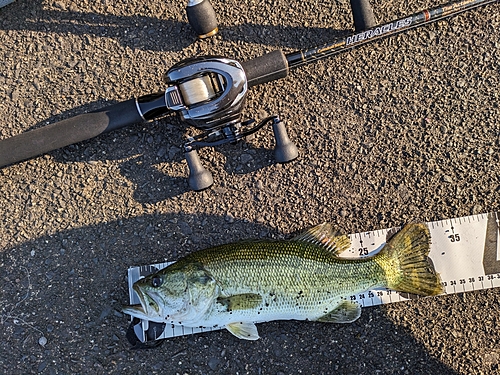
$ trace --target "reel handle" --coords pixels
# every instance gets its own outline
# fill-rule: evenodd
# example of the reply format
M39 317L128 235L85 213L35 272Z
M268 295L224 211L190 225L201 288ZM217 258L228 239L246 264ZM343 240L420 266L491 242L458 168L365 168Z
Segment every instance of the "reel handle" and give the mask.
M18 162L76 143L93 138L101 134L136 123L145 121L144 120L138 110L135 98L109 106L97 111L80 115L8 138L0 141L0 168L7 165Z
M195 191L200 191L209 188L213 183L213 178L211 172L204 168L195 149L190 150L185 152L185 157L188 165L189 173L188 183L190 188Z
M283 123L280 119L276 117L273 122L272 126L276 143L274 151L275 160L279 163L289 162L297 158L298 154L298 150L295 144L289 138L285 127Z

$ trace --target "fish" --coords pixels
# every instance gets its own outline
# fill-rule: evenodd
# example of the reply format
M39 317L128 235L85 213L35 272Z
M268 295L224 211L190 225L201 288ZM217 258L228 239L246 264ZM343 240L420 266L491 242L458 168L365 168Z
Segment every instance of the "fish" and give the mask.
M139 298L141 304L124 306L123 312L132 316L150 321L188 327L203 327L224 328L240 339L256 340L260 337L255 324L277 320L301 320L331 323L352 323L360 317L361 305L351 300L350 296L375 288L385 288L401 292L425 296L443 294L441 280L428 257L430 249L430 235L428 227L421 223L409 223L392 236L375 255L362 258L346 258L338 255L352 247L348 236L339 234L330 223L323 223L307 230L290 240L244 241L226 244L194 252L182 258L163 269L133 283L133 289Z

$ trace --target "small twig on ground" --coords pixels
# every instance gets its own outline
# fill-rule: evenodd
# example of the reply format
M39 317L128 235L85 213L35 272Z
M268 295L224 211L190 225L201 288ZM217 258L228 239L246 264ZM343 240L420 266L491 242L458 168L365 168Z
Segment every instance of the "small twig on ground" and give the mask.
M29 270L25 267L21 268L26 272L28 283L28 289L25 295L16 303L14 305L5 303L6 304L1 304L4 306L0 315L0 324L4 324L6 321L10 320L16 325L28 326L39 333L43 336L43 332L34 326L32 323L28 322L19 316L15 315L14 312L18 306L29 298L32 285L30 279ZM11 306L8 312L3 312L10 307Z

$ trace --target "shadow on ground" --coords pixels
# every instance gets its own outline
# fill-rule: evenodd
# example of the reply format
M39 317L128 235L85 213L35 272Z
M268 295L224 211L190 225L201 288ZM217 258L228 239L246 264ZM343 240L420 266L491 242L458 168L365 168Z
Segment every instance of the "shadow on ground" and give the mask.
M134 198L141 204L151 204L180 195L190 190L187 181L188 172L187 164L184 160L183 144L187 141L186 135L191 135L195 130L181 122L177 117L173 115L154 122L132 125L126 128L119 129L48 153L59 163L94 162L113 160L121 160L119 167L121 174L133 183L135 187ZM250 143L242 141L236 144L228 144L216 147L210 147L204 148L199 151L204 167L213 172L216 167L203 156L214 152L221 153L226 161L223 168L227 174L246 174L269 166L274 163L274 157L273 150L254 146ZM85 105L70 109L50 118L39 122L31 127L28 131L46 126L68 118L100 109L116 103L112 101L95 101ZM170 176L166 170L170 164L181 165L182 176ZM260 131L267 132L269 137L274 138L270 125Z
M120 305L128 302L126 271L128 267L175 259L189 252L209 246L240 239L257 238L281 238L285 237L265 226L236 220L230 223L224 217L199 215L170 214L143 216L74 229L35 239L2 251L0 258L2 267L1 290L1 339L5 348L11 348L0 353L1 372L7 373L14 368L26 373L64 374L69 373L150 373L155 372L180 373L196 371L203 373L285 373L394 374L456 374L430 355L404 328L394 326L379 308L367 308L356 323L342 325L300 322L272 322L259 325L261 339L255 342L240 341L226 331L207 333L167 340L160 348L142 351L132 351L124 335L130 320L119 311ZM39 341L44 336L48 342Z
M187 21L183 22L171 19L164 19L139 15L127 16L89 12L80 12L77 8L65 9L47 9L40 0L28 2L17 2L10 5L10 11L15 14L25 15L24 19L6 17L0 20L0 28L4 30L28 30L37 32L62 34L87 35L114 39L124 46L134 49L158 51L179 51L193 43L197 40L196 35ZM219 26L221 38L231 41L243 41L247 43L255 43L299 49L323 44L347 32L344 30L336 30L332 28L296 27L286 26L260 25L248 23L241 25L226 25L222 23ZM290 40L301 40L300 45Z

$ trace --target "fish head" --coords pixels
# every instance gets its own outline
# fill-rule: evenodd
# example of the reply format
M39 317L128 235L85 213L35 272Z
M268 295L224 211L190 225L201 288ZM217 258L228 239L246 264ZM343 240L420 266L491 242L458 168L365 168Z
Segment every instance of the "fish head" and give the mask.
M157 322L174 322L178 324L198 321L214 302L218 293L218 287L215 280L201 265L189 264L183 267L168 267L135 282L133 288L139 298L141 304L125 307L123 312L139 318Z

